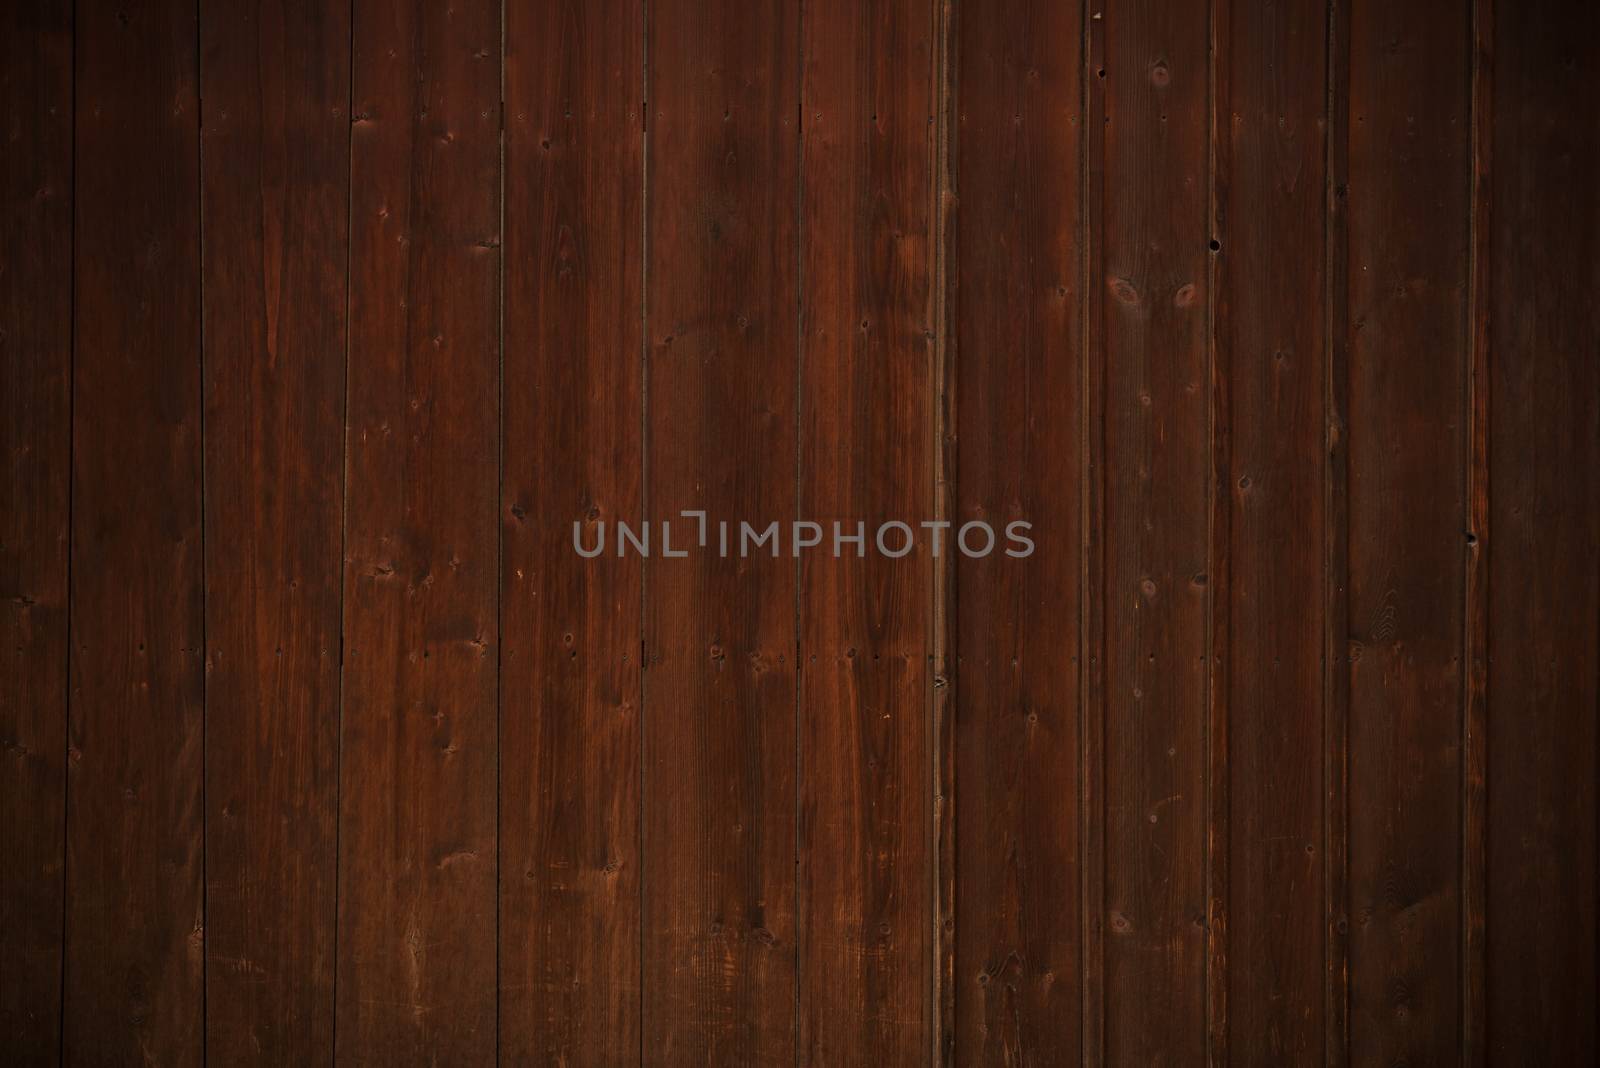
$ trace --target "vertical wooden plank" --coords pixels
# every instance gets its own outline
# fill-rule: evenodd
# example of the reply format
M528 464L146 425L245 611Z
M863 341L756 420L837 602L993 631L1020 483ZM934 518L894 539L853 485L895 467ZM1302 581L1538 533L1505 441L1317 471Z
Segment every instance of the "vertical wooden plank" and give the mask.
M782 525L783 555L719 556L715 526L708 547L684 559L651 558L646 567L646 715L644 719L643 912L644 1059L651 1064L792 1065L796 1056L796 562L789 554L789 525L796 517L798 87L798 7L773 0L665 0L649 8L650 78L647 297L647 512L659 550L662 522L675 518L681 547L686 529L680 510L706 510L710 522Z
M336 786L338 747L345 324L349 171L349 7L268 0L260 6L208 0L201 11L203 308L205 326L206 618L208 684L206 694L206 1053L217 1060L325 1061L332 1056Z
M1228 564L1216 598L1225 601L1226 638L1217 641L1220 704L1227 721L1222 773L1227 775L1227 820L1218 844L1227 851L1226 1060L1236 1063L1313 1063L1324 1055L1323 740L1324 409L1326 362L1324 341L1326 6L1321 0L1293 0L1278 4L1231 4L1218 7L1215 199L1219 236L1214 303L1215 372L1226 401L1219 406L1224 446L1215 543Z
M336 1023L338 1057L358 1061L485 1062L495 1056L497 666L498 654L499 170L500 14L491 2L380 4L361 0L354 9L350 332L348 386L344 705L342 728Z
M1105 742L1105 1056L1107 1063L1196 1062L1205 1057L1207 767L1209 435L1207 336L1208 15L1206 6L1141 0L1104 11L1104 130L1103 243L1097 255L1095 284L1105 286Z
M1340 1068L1349 1063L1349 956L1350 932L1349 865L1349 747L1350 673L1348 665L1349 487L1349 241L1349 101L1351 0L1331 0L1328 6L1326 79L1324 300L1324 572L1321 583L1323 602L1323 697L1324 925L1327 939L1324 966L1324 1049L1327 1068Z
M1596 829L1597 653L1600 649L1600 573L1594 557L1600 541L1600 359L1595 358L1600 312L1593 295L1600 282L1600 123L1596 122L1591 83L1600 62L1600 10L1589 4L1553 1L1494 5L1493 161L1489 419L1490 502L1488 737L1488 1040L1492 1059L1551 1064L1593 1064L1597 1053Z
M1106 1062L1106 937L1107 815L1106 783L1107 525L1106 520L1107 366L1105 339L1108 298L1104 284L1107 92L1104 13L1087 2L1083 5L1081 90L1084 102L1080 176L1084 218L1080 242L1083 374L1082 463L1082 539L1080 697L1081 716L1078 802L1081 809L1081 936L1082 1064L1087 1068L1098 1068Z
M1350 51L1348 256L1349 672L1350 1059L1355 1063L1446 1062L1460 1056L1462 644L1466 539L1465 452L1466 289L1468 264L1470 27L1460 4L1430 2L1400 5L1357 4L1352 7Z
M825 541L800 560L800 648L806 652L800 716L800 1062L820 1065L922 1062L931 1047L931 841L929 704L932 554L925 550L892 559L879 546L882 523L915 524L932 512L932 205L935 12L929 0L896 0L865 6L850 0L818 0L803 7L801 268L806 304L801 352L799 514L822 525ZM891 552L901 553L906 533L897 528L881 539ZM835 540L865 533L859 545Z
M195 1065L202 1060L203 889L202 884L203 638L197 41L195 6L170 0L137 7L85 0L76 13L76 156L71 635L64 1035L67 1062L156 1061Z
M1468 309L1470 320L1467 392L1468 498L1467 547L1465 557L1464 654L1466 691L1463 700L1463 842L1462 861L1463 935L1462 1000L1462 1063L1469 1068L1480 1068L1487 1063L1487 903L1488 861L1487 794L1487 704L1489 601L1487 537L1489 525L1489 386L1490 309L1492 297L1491 194L1493 144L1492 51L1494 6L1491 0L1474 0L1471 10L1472 28L1470 262Z
M5 144L0 171L0 404L0 749L0 837L7 855L0 874L0 1029L14 1063L44 1063L59 1060L67 657L72 307L73 57L70 3L10 4L0 14L0 134Z
M501 748L501 1052L506 1061L610 1065L639 1060L639 804L641 565L637 555L581 558L572 544L574 524L582 525L584 546L621 519L637 528L642 514L642 383L643 7L638 2L549 1L506 7L506 283L504 373Z
M1080 760L1083 575L1084 284L1083 155L1082 5L1008 0L997 5L961 4L957 12L959 86L955 183L961 206L950 251L958 397L957 525L983 520L1001 533L1010 522L1031 522L1032 555L957 559L957 647L960 663L956 718L957 823L961 837L956 873L957 1064L1068 1064L1081 1058Z
M956 935L955 902L958 864L955 773L955 569L951 556L933 558L931 577L931 647L928 661L930 737L932 749L929 789L932 810L933 974L931 1001L934 1020L927 1057L928 1064L948 1068L955 1063L957 1018ZM958 146L956 106L959 78L958 8L954 0L935 0L934 182L932 191L934 230L931 268L934 274L932 376L929 384L931 492L929 505L934 523L948 522L955 511L954 473L957 465L954 326L956 273L950 261L958 215L953 163Z

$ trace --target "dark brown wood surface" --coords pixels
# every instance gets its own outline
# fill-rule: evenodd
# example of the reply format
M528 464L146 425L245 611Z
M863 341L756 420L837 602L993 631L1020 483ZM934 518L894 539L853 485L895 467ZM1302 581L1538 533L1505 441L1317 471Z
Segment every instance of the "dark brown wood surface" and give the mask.
M1213 833L1211 896L1226 918L1211 951L1228 982L1212 986L1213 1056L1219 1064L1316 1063L1324 1052L1325 874L1323 860L1325 710L1323 672L1327 524L1323 454L1326 437L1326 23L1319 2L1261 5L1236 0L1215 11L1216 83L1212 106L1214 231L1222 244L1212 278L1213 443L1218 481L1211 538L1217 591L1214 595L1211 792L1225 794L1224 824Z
M662 523L675 518L683 549L684 510L706 511L708 521L790 522L795 516L799 285L798 200L800 185L798 7L769 0L673 0L650 7L646 286L645 513L661 551ZM797 706L800 675L795 563L784 536L781 552L648 559L646 563L643 764L642 1057L646 1064L793 1064L797 1056Z
M1439 1063L1461 1047L1462 1025L1464 623L1467 534L1469 321L1467 317L1471 178L1469 163L1471 42L1468 13L1452 2L1353 8L1350 27L1347 254L1343 265L1346 299L1336 322L1349 347L1342 373L1347 394L1347 483L1348 619L1344 665L1348 680L1350 1063Z
M1487 316L1488 423L1487 760L1486 1051L1489 1063L1590 1063L1597 1057L1596 856L1600 617L1600 356L1596 287L1600 280L1600 123L1586 101L1585 82L1600 64L1600 11L1589 5L1497 3L1488 30L1494 91L1485 120L1494 160L1488 181L1488 269L1480 312Z
M0 175L0 337L0 724L0 840L6 853L0 872L0 1028L15 1059L30 1062L53 1060L60 1033L67 694L73 247L73 35L72 4L8 5L0 16L0 120L5 146Z
M77 5L74 24L75 124L70 656L63 991L61 1054L71 1063L120 1063L147 1057L169 1064L200 1064L204 1055L204 608L202 505L200 162L196 7L166 0L130 10L108 2Z
M352 1061L470 1063L492 1058L497 1047L497 697L499 644L500 160L500 11L484 0L448 7L423 1L395 4L362 1L353 9L349 312L345 469L343 693L339 777L335 1056Z
M328 1056L332 1045L341 583L349 139L349 11L315 5L214 3L201 9L201 91L207 109L202 138L203 309L205 326L206 732L206 1047L209 1060L309 1061Z
M0 1060L7 1064L252 1063L664 1065L1589 1064L1597 1054L1600 714L1600 14L1578 1L872 0L204 1L10 4L0 34ZM997 550L964 553L958 531L985 521ZM891 520L916 536L904 558L878 546ZM1006 556L1011 522L1030 523L1031 554Z
M955 817L959 846L955 854L955 1059L962 1064L1013 1064L1022 1059L1059 1063L1079 1058L1082 966L1080 746L1084 707L1081 699L1084 465L1076 461L1085 430L1084 329L1084 91L1080 53L1059 44L1082 33L1081 5L1015 0L989 9L961 6L951 181L958 202L947 271L954 354L958 451L955 523L1030 521L1044 535L1031 558L955 559Z
M1092 72L1104 85L1102 201L1090 285L1104 290L1102 318L1104 485L1104 684L1098 709L1104 732L1104 1046L1106 1063L1198 1063L1207 1053L1207 964L1209 634L1213 587L1209 580L1212 410L1208 344L1209 270L1216 251L1209 221L1209 24L1206 6L1146 0L1126 5L1106 20L1103 51ZM962 689L982 684L967 676Z
M585 546L619 519L637 524L642 515L643 8L620 10L578 0L506 8L505 202L505 290L503 365L500 772L500 1053L509 1063L623 1063L640 1057L640 873L641 559L637 556L584 559L573 552L573 524L583 525Z
M829 554L805 556L799 567L798 638L803 657L798 712L799 840L798 886L800 1063L819 1065L917 1064L930 1052L932 811L927 802L930 768L932 556L893 558L877 552L877 533L882 523L930 514L933 489L931 394L936 219L933 199L936 68L934 7L926 0L892 0L876 5L826 0L805 6L802 24L800 283L798 514L822 523ZM891 531L884 542L898 553L904 536ZM865 534L861 543L834 540Z

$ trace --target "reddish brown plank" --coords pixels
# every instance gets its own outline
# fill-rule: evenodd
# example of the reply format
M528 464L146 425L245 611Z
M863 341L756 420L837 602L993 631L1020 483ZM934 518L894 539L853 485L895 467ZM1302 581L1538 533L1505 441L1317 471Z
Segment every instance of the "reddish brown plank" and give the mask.
M1594 342L1600 331L1600 201L1600 122L1596 121L1592 82L1600 63L1600 10L1587 3L1494 4L1493 155L1490 244L1494 259L1489 308L1489 508L1488 733L1487 1040L1491 1062L1593 1064L1597 1054L1596 807L1597 663L1600 647L1600 365Z
M203 948L202 826L203 560L201 501L201 427L199 130L195 7L170 0L133 8L92 0L76 7L75 349L73 383L71 646L64 1033L67 1062L197 1064L202 1060Z
M1490 223L1493 137L1492 76L1493 4L1488 0L1472 4L1471 165L1472 170L1469 286L1470 354L1467 384L1468 502L1467 548L1465 558L1463 745L1463 872L1462 1063L1470 1068L1482 1068L1487 1062L1486 938L1488 862L1486 771L1489 592L1487 538L1489 523L1489 368L1491 283L1493 272Z
M1466 416L1470 38L1466 13L1456 4L1354 5L1351 18L1348 133L1348 361L1349 743L1350 1057L1353 1063L1441 1063L1458 1057L1460 1040L1462 651L1466 536Z
M1218 659L1215 714L1226 718L1221 773L1228 775L1226 822L1213 839L1227 854L1221 886L1226 914L1226 1045L1213 1055L1240 1064L1317 1062L1324 1048L1323 695L1325 524L1325 211L1326 5L1319 0L1269 5L1236 3L1217 6L1216 152L1214 201L1223 249L1216 258L1214 301L1215 376L1221 397L1214 436L1221 473L1214 544L1228 562L1217 595L1224 634L1215 638Z
M205 326L206 622L208 678L206 696L206 1044L208 1057L225 1063L319 1061L332 1056L336 791L338 744L345 329L349 161L349 9L335 5L269 2L258 6L208 0L201 9L203 296Z
M711 522L789 523L796 518L797 245L799 40L798 6L770 0L666 0L648 13L650 86L647 299L647 513L659 544L662 521L675 518L679 539L689 529L679 511L703 508ZM796 566L785 535L782 557L698 552L688 559L651 558L647 564L643 849L644 1060L650 1064L793 1065L796 1047L795 834Z
M877 547L881 523L914 523L932 513L932 329L934 10L928 0L861 5L851 0L825 0L804 6L802 112L804 130L800 260L806 302L801 353L799 513L824 527L824 544L800 561L800 642L806 654L800 703L800 1034L802 1063L830 1065L922 1063L931 1048L932 923L929 698L933 559L930 551L890 558ZM891 552L902 551L904 531L884 534ZM834 541L836 523L842 536L867 535L863 545Z
M1104 131L1103 244L1098 250L1093 284L1104 287L1105 492L1105 1058L1108 1063L1195 1062L1204 1057L1206 964L1207 703L1209 407L1207 332L1208 23L1206 5L1142 1L1104 11Z
M1108 301L1100 259L1105 245L1106 135L1105 20L1086 3L1084 7L1082 78L1084 101L1084 121L1081 174L1084 220L1081 235L1084 381L1082 455L1084 486L1081 494L1083 535L1080 683L1081 718L1078 799L1081 810L1081 937L1082 1063L1088 1068L1098 1068L1106 1062L1106 914L1107 836L1105 687L1107 676L1106 589L1107 529L1106 520L1107 354L1104 342Z
M510 1063L619 1064L639 1060L639 802L641 566L638 556L582 558L573 550L573 524L583 524L585 546L620 519L637 526L642 514L642 382L643 8L637 3L549 0L506 7L506 272L502 610L500 970L501 1054Z
M67 657L72 299L73 66L71 4L9 4L0 15L0 126L5 142L0 174L0 357L0 681L0 838L7 854L0 875L0 1034L14 1063L45 1063L59 1060Z
M498 650L499 176L500 11L484 0L449 7L420 1L398 6L362 1L354 8L350 327L348 385L344 691L340 785L336 1054L356 1061L482 1063L494 1056L496 1013L496 681Z
M953 180L959 207L949 256L957 372L957 525L981 520L1001 531L1011 522L1030 523L1031 557L957 558L956 822L961 839L956 859L956 1064L1065 1064L1079 1061L1081 1041L1080 731L1084 537L1082 439L1085 418L1083 144L1082 5L1009 0L997 5L958 5L955 33L958 97Z
M1348 416L1349 398L1348 264L1350 3L1338 0L1328 7L1326 79L1324 275L1326 290L1323 311L1325 356L1324 390L1325 476L1324 499L1323 647L1324 885L1324 1063L1330 1068L1341 1068L1349 1063L1349 747L1350 672L1348 668L1349 482Z

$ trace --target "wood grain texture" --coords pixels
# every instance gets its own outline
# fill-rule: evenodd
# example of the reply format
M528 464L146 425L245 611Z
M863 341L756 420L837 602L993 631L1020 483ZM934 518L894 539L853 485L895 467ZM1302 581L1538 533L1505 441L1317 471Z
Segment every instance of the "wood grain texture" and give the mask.
M1466 548L1466 420L1470 40L1467 19L1458 4L1354 5L1350 30L1348 280L1349 514L1348 672L1349 678L1350 1057L1353 1062L1435 1062L1459 1056L1461 1024L1460 983L1464 566Z
M1600 132L1589 87L1600 60L1600 11L1583 3L1495 4L1491 237L1495 265L1489 296L1489 503L1488 736L1487 1037L1490 1061L1590 1064L1597 1055L1596 765L1600 598L1600 364L1595 347L1600 317L1593 295L1600 280Z
M824 527L824 545L800 561L799 634L805 657L799 703L799 875L800 1061L817 1065L919 1064L931 1047L931 826L930 649L933 565L931 550L890 558L879 548L881 524L931 515L932 215L935 22L928 0L897 0L877 5L825 0L804 6L801 30L803 153L800 263L806 300L800 357L798 513ZM905 532L889 531L881 542L899 553ZM865 534L858 544L835 539Z
M70 415L72 334L73 42L72 6L58 3L8 5L0 16L0 127L6 142L0 169L0 388L0 763L0 837L7 855L0 876L0 1026L10 1060L18 1064L55 1063L59 1058L62 943L65 749L67 690Z
M1349 1063L1350 920L1349 877L1349 765L1350 673L1348 668L1349 482L1350 343L1347 328L1349 301L1349 83L1352 15L1349 2L1329 4L1327 30L1325 145L1324 308L1324 572L1321 581L1324 611L1323 630L1324 904L1324 1056L1328 1068L1340 1068Z
M1189 1063L1204 1059L1206 1040L1207 644L1210 604L1208 557L1210 390L1207 359L1209 25L1205 6L1139 2L1105 12L1104 69L1103 246L1098 250L1095 283L1104 287L1105 447L1105 921L1105 1060L1112 1064L1155 1061Z
M660 548L661 522L676 518L679 535L694 527L679 511L706 510L709 521L789 524L796 516L799 27L796 6L773 2L673 0L652 6L649 17L649 192L647 200L647 512ZM644 725L643 918L644 1062L650 1064L791 1065L796 1060L796 722L797 683L796 568L785 529L782 556L697 553L687 559L651 558L646 568L646 683Z
M63 1033L66 1062L199 1064L203 1054L203 548L201 502L201 366L199 133L196 8L168 0L131 9L96 1L77 5L75 45L75 221L71 632Z
M1591 1063L1600 1051L1600 350L1600 105L1600 14L1578 0L1120 0L529 0L36 2L0 11L0 1033L5 1064L262 1062L826 1065ZM954 530L980 519L1001 534L999 554L963 556ZM894 559L874 539L891 519L916 528L917 549ZM1006 557L1005 525L1027 521L1035 552ZM741 549L741 522L781 539ZM821 535L797 554L797 520Z
M1226 821L1212 838L1228 857L1212 862L1227 872L1220 886L1226 916L1225 1045L1213 1054L1232 1063L1313 1063L1322 1057L1325 930L1323 891L1323 572L1325 564L1325 136L1326 8L1320 1L1272 5L1237 3L1217 7L1214 198L1219 239L1214 296L1214 371L1221 395L1212 439L1219 480L1213 544L1227 566L1215 568L1221 633L1215 636L1215 715L1225 718L1223 761L1212 773L1227 776Z
M206 108L202 140L203 311L205 325L206 723L206 1045L208 1057L228 1063L325 1060L332 1056L343 469L349 166L349 9L297 3L259 5L211 2L201 8L201 86Z
M606 1065L637 1062L640 1054L639 777L641 686L641 561L615 555L616 521L637 527L642 516L642 384L643 8L638 4L550 0L506 8L506 283L504 366L501 736L501 1055L506 1061ZM573 524L581 524L586 547L604 530L608 552L588 560L573 551Z
M1081 5L1017 1L992 6L960 5L956 27L960 88L953 181L961 205L949 254L957 382L957 524L984 520L1001 532L1011 521L1031 522L1035 551L1027 557L957 558L956 819L962 846L956 861L956 1063L1061 1065L1079 1060L1081 1040L1080 734L1083 583L1083 465L1076 461L1084 428L1083 89L1080 54L1061 45L1082 33Z
M355 1062L482 1063L494 1057L496 1038L496 821L498 606L498 479L500 220L500 19L497 5L479 0L448 7L418 1L400 6L359 2L353 13L353 98L343 713L340 780L336 1055Z

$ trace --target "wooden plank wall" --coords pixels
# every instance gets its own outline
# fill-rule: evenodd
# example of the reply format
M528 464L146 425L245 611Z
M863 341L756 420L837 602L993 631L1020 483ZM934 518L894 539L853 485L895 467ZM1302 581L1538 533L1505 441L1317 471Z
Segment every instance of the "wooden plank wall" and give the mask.
M1599 1053L1600 335L1600 14L1579 0L902 0L164 1L40 0L0 13L0 1058L7 1063L1100 1064L1591 1063ZM960 530L1031 522L1032 555L965 555ZM873 537L891 519L914 528L917 550L895 559ZM739 521L779 524L781 542L741 551ZM820 547L796 555L794 521L817 522ZM619 554L621 521L653 551Z

